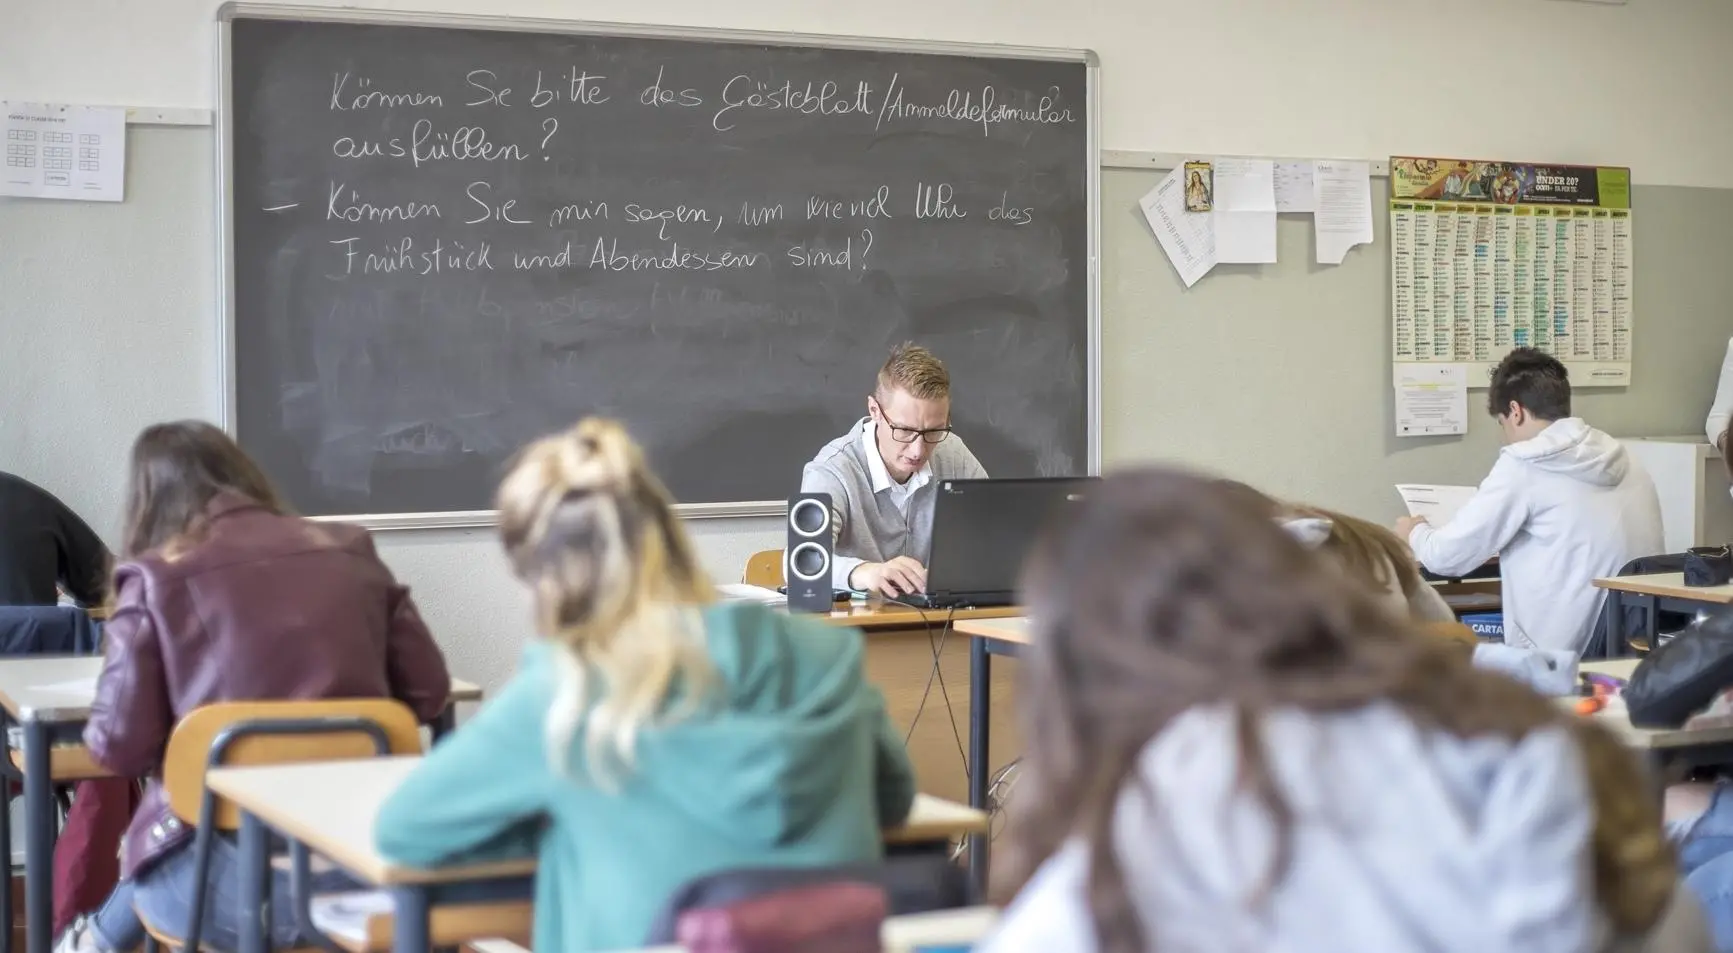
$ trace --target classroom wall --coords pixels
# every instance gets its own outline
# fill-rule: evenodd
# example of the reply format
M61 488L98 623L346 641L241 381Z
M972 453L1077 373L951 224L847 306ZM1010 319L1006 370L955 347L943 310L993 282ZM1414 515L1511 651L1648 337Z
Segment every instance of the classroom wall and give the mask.
M1094 47L1103 56L1106 149L1375 157L1396 152L1631 164L1639 186L1636 382L1627 390L1584 397L1581 410L1619 433L1686 432L1697 428L1733 318L1733 191L1733 117L1720 98L1733 84L1733 60L1720 58L1733 36L1733 4L1700 0L1635 0L1621 8L1554 0L1463 0L1446 11L1415 0L1206 0L1120 0L1067 5L1011 0L889 0L853 6L787 0L557 3L549 0L380 4L708 25ZM1305 220L1283 221L1281 265L1221 269L1188 293L1180 287L1136 213L1135 198L1157 181L1154 172L1109 171L1103 184L1104 446L1106 460L1178 459L1255 481L1277 492L1386 519L1396 512L1391 481L1474 481L1496 452L1496 433L1478 417L1469 437L1397 442L1390 430L1385 232L1338 270L1310 265ZM0 201L0 466L49 485L115 539L126 445L141 425L160 419L218 413L211 128L132 127L127 202L117 205ZM0 16L0 98L163 106L209 106L213 4L205 0L66 0L53 4L7 4ZM493 685L509 675L526 628L526 611L487 530L387 533L380 549L416 594L460 674ZM780 545L775 521L734 520L693 523L704 560L718 577L733 578L750 552Z
M1100 53L1104 67L1105 145L1117 149L1363 157L1397 153L1632 165L1644 183L1733 187L1733 115L1719 99L1733 86L1733 63L1725 54L1733 34L1733 5L1719 0L1632 0L1622 7L1569 0L1116 0L879 0L855 3L786 0L361 0L351 3L321 2L332 5L1091 48ZM0 96L98 103L205 106L211 103L211 0L58 0L52 3L7 3L0 23Z

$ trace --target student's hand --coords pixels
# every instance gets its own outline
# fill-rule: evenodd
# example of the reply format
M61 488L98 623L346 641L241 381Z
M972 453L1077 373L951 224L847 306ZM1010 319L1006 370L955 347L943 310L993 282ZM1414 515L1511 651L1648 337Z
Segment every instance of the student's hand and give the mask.
M850 581L852 587L866 592L876 592L893 599L903 595L924 592L926 583L926 569L917 561L905 556L899 556L882 563L862 563L852 571Z
M1415 528L1419 525L1428 523L1426 516L1404 516L1397 520L1394 531L1398 537L1405 541L1409 540Z

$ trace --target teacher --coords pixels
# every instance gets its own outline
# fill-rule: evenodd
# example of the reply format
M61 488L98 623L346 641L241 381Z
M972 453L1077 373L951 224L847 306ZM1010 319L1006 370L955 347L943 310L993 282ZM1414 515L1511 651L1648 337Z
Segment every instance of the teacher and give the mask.
M953 435L950 413L950 379L944 364L926 348L907 343L894 349L879 372L873 393L867 397L868 416L857 421L848 432L827 444L804 469L801 492L824 492L832 499L835 550L833 588L880 593L891 598L926 591L926 565L932 546L933 513L939 481L984 478L988 475L961 439Z

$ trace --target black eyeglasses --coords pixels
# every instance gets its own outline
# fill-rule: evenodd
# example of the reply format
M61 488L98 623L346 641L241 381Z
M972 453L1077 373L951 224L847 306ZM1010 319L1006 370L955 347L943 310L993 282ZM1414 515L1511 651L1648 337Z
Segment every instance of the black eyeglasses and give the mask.
M952 428L948 426L939 428L919 429L898 426L887 421L891 436L894 441L904 444L912 443L919 439L930 445L942 442L952 433Z

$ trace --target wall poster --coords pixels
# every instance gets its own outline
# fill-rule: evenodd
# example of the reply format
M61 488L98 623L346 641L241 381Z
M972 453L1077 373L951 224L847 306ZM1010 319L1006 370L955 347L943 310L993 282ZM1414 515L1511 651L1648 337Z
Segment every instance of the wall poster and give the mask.
M1629 169L1393 156L1390 163L1393 363L1463 364L1471 387L1485 387L1492 367L1515 346L1534 346L1565 362L1575 386L1621 386L1630 384L1633 323L1633 222Z

